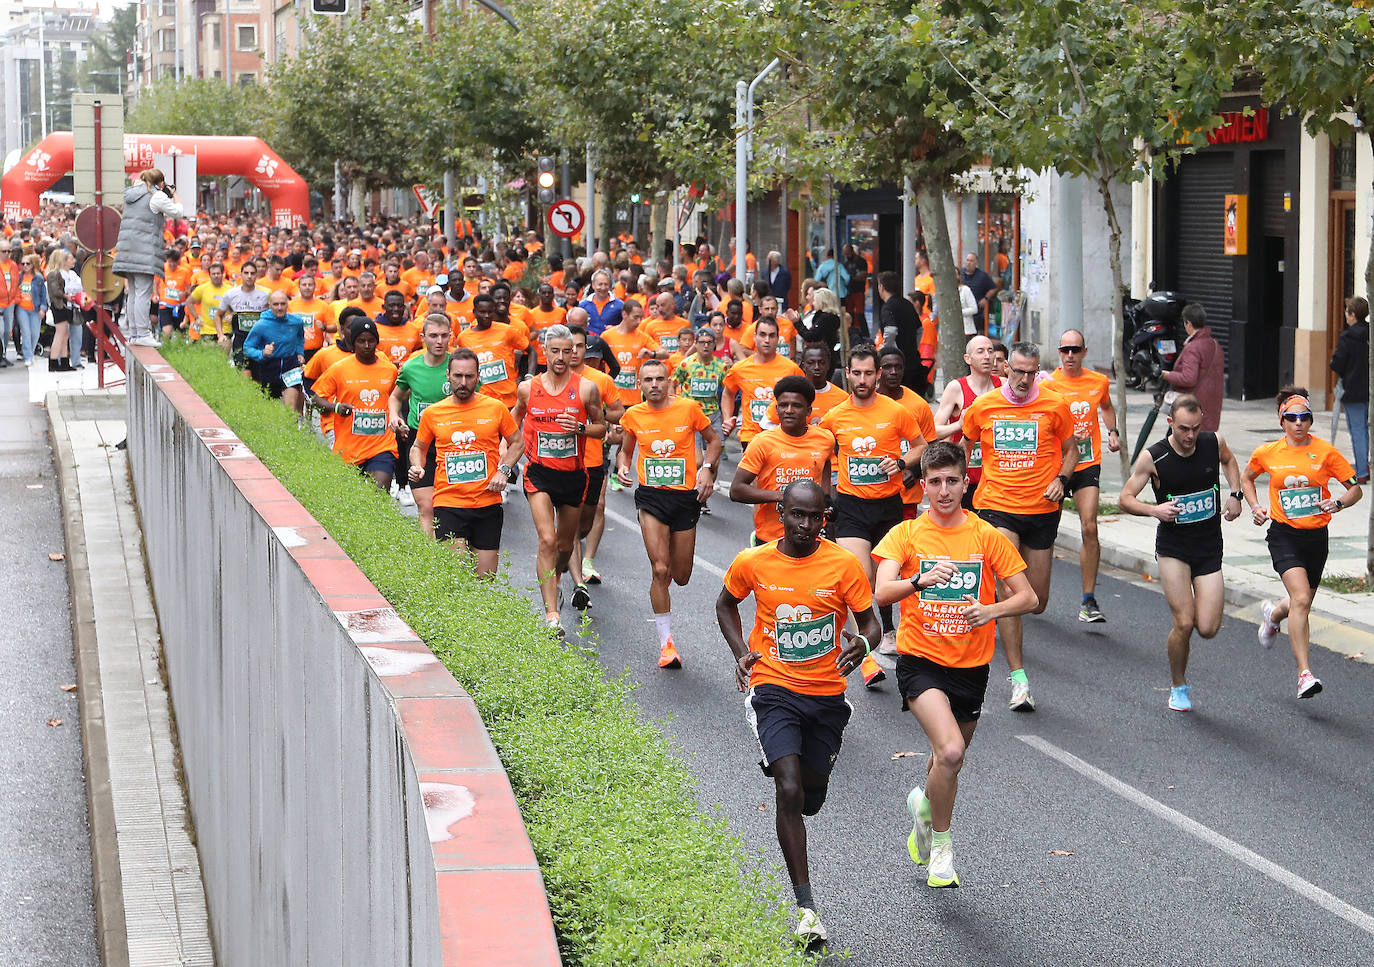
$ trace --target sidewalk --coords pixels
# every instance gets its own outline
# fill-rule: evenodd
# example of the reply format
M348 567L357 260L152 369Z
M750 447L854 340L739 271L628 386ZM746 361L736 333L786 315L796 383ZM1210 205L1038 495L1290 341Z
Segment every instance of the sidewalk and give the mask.
M1267 529L1254 526L1245 510L1235 522L1224 522L1226 598L1232 612L1258 622L1260 601L1280 596L1282 587L1273 570L1264 537ZM1323 587L1315 598L1312 619L1312 642L1354 658L1374 663L1374 594L1340 594ZM1154 579L1158 574L1153 552L1157 522L1149 518L1123 515L1099 518L1102 563ZM1253 449L1282 435L1272 399L1241 402L1230 400L1224 402L1220 432L1243 470ZM1335 515L1330 526L1330 554L1325 575L1364 575L1369 518L1369 487L1362 501L1351 510ZM1115 504L1123 483L1118 454L1105 453L1102 465L1101 501ZM1148 394L1130 393L1128 401L1128 432L1123 435L1123 447L1133 447L1152 400ZM1330 441L1350 459L1350 440L1342 417L1337 436L1331 437L1331 411L1317 412L1312 433ZM1082 539L1076 514L1065 511L1057 547L1068 558L1076 557ZM1147 445L1161 438L1166 424L1161 416L1149 436ZM1147 485L1143 498L1154 499Z

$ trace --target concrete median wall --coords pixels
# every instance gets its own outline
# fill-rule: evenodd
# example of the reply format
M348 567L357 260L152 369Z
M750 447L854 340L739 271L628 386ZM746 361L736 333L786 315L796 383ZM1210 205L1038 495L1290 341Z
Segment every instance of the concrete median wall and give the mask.
M130 362L129 451L219 963L225 967L280 965L545 965L559 962L543 884L509 784L472 701L321 527L153 349L136 349Z

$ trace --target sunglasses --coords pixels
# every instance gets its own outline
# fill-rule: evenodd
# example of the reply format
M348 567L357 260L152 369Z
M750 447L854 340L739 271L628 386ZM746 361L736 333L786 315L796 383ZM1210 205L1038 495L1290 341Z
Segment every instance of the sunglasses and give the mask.
M1062 354L1074 354L1084 352L1085 347L1081 346L1058 346L1058 352Z
M1313 418L1313 414L1309 411L1301 412L1286 413L1282 414L1283 421L1296 423L1299 422L1310 422Z

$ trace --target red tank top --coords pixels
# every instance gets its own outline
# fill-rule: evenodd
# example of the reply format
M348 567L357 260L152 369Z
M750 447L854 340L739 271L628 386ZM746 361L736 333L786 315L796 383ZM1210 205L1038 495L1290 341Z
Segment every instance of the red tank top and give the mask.
M542 376L537 376L530 380L530 388L523 427L525 455L531 463L537 463L550 469L575 470L584 467L585 436L563 428L557 421L559 414L570 413L583 423L587 422L587 413L580 396L581 377L573 373L564 389L555 395L546 390Z
M956 381L960 387L962 395L961 415L979 394L972 390L967 377L960 377ZM978 460L977 467L971 464L968 469L969 482L976 487L981 479L981 453L977 452L974 459ZM964 438L961 432L956 431L949 439L954 444L961 444ZM994 388L1000 388L1001 383L998 377L992 375L991 379Z

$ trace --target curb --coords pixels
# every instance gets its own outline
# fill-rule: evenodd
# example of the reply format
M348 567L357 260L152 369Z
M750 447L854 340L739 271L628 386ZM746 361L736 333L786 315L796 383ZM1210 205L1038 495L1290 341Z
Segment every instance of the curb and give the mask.
M71 605L71 621L78 692L83 765L85 775L93 880L96 929L103 967L128 967L129 959L125 908L110 776L103 696L96 639L94 608L74 457L57 393L51 390L44 399L50 426L50 441L59 487Z

